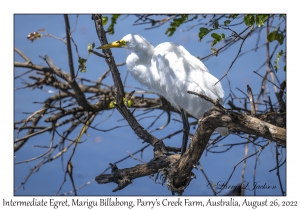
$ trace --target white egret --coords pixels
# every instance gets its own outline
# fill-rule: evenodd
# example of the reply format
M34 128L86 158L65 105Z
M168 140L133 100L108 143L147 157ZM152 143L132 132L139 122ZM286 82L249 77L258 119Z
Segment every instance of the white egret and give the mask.
M181 155L185 152L189 130L189 126L185 111L198 119L213 106L213 104L195 95L189 94L188 95L187 90L193 91L207 96L213 99L221 98L220 103L223 104L222 98L225 95L220 82L215 85L214 84L219 80L212 75L211 75L205 65L198 59L190 54L183 46L169 42L161 43L155 48L144 38L142 36L135 34L128 34L120 40L99 47L96 49L121 48L130 49L132 51L127 58L126 62L128 70L135 79L141 84L147 87L152 91L155 92L164 97L175 107L180 110L183 121L184 129L184 133L181 151ZM218 133L224 136L228 135L228 129L224 127L216 129Z

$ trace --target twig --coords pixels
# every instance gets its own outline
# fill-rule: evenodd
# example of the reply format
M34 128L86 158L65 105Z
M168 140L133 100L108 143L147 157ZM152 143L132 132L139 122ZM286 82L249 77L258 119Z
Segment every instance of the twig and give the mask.
M17 48L14 48L14 51L18 53L27 63L31 63L31 60L22 52Z
M104 58L109 58L109 57L105 55L93 50L89 50L89 51L98 56Z
M279 87L274 83L268 79L266 78L265 78L267 81L271 83L275 86L280 89L280 87ZM257 72L256 71L252 71L261 77L264 78L264 77Z
M252 91L249 85L247 85L248 99L249 97L251 112L251 116L254 116L252 117L256 116L256 110L253 96Z
M75 77L75 72L73 64L73 59L71 45L70 35L71 37L70 31L70 27L69 22L68 15L65 14L64 16L65 24L66 33L67 49L68 55L69 67L71 78L73 81Z
M210 54L200 59L201 60L203 60L211 56L216 54L216 53L220 54L218 53L229 45L237 41L238 39L239 41L239 37L236 37L234 38L226 44L217 50L217 51ZM242 34L250 28L248 27L240 33L238 34L240 35Z
M283 81L280 86L280 90L279 93L276 93L276 96L281 109L284 111L286 111L286 105L282 98L283 96L284 91L286 87L286 83L287 82Z
M214 100L210 98L205 95L191 91L188 90L187 93L196 95L210 102L215 105L217 105L219 100Z
M248 36L252 33L253 27L253 25L251 28L249 27L246 29L250 28L250 30L246 35L243 40L241 44L238 52L236 56L229 67L225 74L213 85L215 85L223 79L229 72L231 68L237 59L239 55L241 52L242 47L244 43Z
M276 152L276 165L277 167L276 174L278 178L279 183L282 194L283 197L285 194L284 190L283 189L282 183L280 175L279 166L278 168L279 164L278 157L280 155L278 151L278 145L276 142L275 146L276 144L275 148Z

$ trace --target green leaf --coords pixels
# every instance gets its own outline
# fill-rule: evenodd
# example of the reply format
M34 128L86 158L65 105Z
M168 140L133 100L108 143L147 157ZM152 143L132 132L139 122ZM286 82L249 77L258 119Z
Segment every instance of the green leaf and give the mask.
M126 99L127 98L123 97L123 103L128 107L132 107L132 102L133 104L132 99L129 99L126 103Z
M213 46L219 42L215 39L215 41L214 39L211 45L212 46Z
M93 50L95 46L95 43L90 44L90 42L87 47L88 53L89 56L91 54L91 50Z
M86 71L86 63L87 59L86 59L79 57L78 62L79 62L79 66L78 67L80 71L81 72L85 73Z
M281 46L283 43L284 38L283 34L277 33L277 39L276 39L280 44Z
M245 15L244 17L244 21L247 26L251 26L254 25L255 21L255 19L254 15Z
M115 101L111 101L108 106L110 109L115 108L116 102Z
M166 34L169 36L171 36L175 33L176 29L177 28L172 27L170 28L168 28L165 33Z
M79 57L78 62L81 64L87 61L86 60L86 59Z
M213 39L214 38L213 42L212 42L211 46L214 46L216 44L220 41L224 39L225 38L225 34L222 33L222 35L220 35L216 33L212 33L211 35Z
M263 26L265 21L268 19L269 15L265 14L260 14L256 16L256 25L259 27Z
M226 20L225 22L224 20L224 25L226 26L230 24L232 22L230 20Z
M108 17L106 16L102 16L102 22L103 26L106 25L108 21Z
M213 25L213 29L218 29L219 28L219 24L218 21L215 21Z
M229 18L235 19L238 15L239 14L233 14L229 15Z
M220 35L216 33L212 33L211 36L218 41L220 41L222 39Z
M281 46L283 43L284 38L283 34L279 33L277 32L279 31L274 31L270 33L269 33L267 37L267 38L269 42L274 42L272 41L277 40L280 44Z
M111 18L111 23L108 28L108 30L107 28L108 34L114 34L114 25L118 22L116 22L120 15L121 14L113 14Z
M276 73L279 68L279 64L278 66L279 61L283 54L283 50L282 50L276 54L276 57L274 61L274 66Z
M167 36L172 36L180 25L184 23L188 19L188 15L183 14L182 16L181 14L179 18L175 18L174 17L173 22L170 23L170 27L166 30L165 34L169 35Z
M127 105L128 107L132 107L133 102L132 102L131 98L129 101L128 99Z
M267 37L268 41L271 42L272 42L276 39L277 31L272 31L274 32L269 33Z
M202 27L199 29L200 31L198 35L200 39L199 41L201 42L201 40L212 30L207 29L209 28Z

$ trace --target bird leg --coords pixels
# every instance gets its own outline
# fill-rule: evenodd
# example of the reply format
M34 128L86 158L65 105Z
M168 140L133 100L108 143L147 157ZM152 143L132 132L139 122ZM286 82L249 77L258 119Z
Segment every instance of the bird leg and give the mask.
M182 116L183 128L183 136L181 150L181 156L183 155L186 150L187 144L188 141L190 128L187 115L186 111L181 108L180 107L181 118Z

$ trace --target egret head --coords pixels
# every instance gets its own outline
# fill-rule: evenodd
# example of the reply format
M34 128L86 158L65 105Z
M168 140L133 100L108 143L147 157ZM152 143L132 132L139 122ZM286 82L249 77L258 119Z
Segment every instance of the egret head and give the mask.
M148 41L141 36L136 34L129 34L125 36L121 39L121 40L109 43L110 44L106 44L99 47L96 49L100 49L119 48L123 48L130 49L136 51L140 50L141 49L148 49L150 44L151 47L153 47Z

